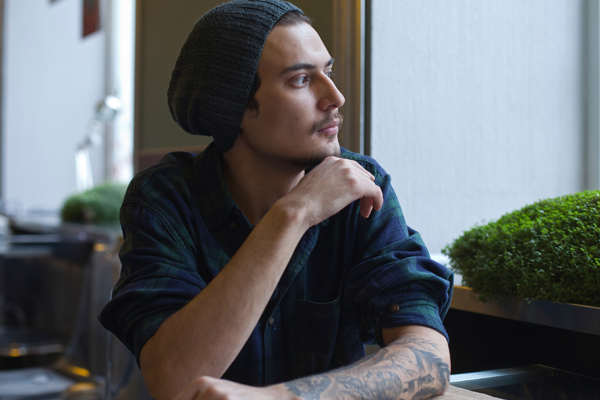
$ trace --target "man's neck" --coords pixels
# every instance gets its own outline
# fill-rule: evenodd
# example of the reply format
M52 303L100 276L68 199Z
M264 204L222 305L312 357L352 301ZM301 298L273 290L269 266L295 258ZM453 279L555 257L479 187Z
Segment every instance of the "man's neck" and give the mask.
M304 171L300 168L272 160L258 159L254 157L246 157L231 150L223 154L223 172L229 191L240 209L252 224L256 225L270 209L274 203L293 189L304 175Z

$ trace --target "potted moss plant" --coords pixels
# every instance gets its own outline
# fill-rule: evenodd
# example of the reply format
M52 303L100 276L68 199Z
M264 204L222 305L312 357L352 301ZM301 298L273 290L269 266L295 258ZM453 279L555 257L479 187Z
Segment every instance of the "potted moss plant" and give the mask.
M451 268L463 276L463 284L471 288L481 302L486 302L507 296L525 300L542 300L600 307L600 191L585 191L579 193L540 201L505 215L496 221L480 226L476 226L465 232L444 249L443 253L449 257Z
M112 183L106 183L97 186L87 191L73 195L66 200L61 211L61 219L65 222L70 222L109 226L118 225L119 221L119 212L127 186L122 184Z

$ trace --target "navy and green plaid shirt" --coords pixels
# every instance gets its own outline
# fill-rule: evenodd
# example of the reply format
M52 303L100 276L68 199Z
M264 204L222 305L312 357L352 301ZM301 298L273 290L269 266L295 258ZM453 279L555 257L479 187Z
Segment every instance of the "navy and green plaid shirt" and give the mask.
M255 386L272 384L325 371L354 362L364 356L364 344L378 343L382 347L381 328L415 324L428 326L446 335L442 322L450 303L453 285L452 273L445 267L431 260L419 234L406 225L400 206L391 186L390 177L373 159L343 150L343 157L355 160L374 175L384 197L383 208L366 219L359 216L359 202L354 202L335 215L308 230L299 243L266 308L247 342L223 378ZM223 176L221 155L213 144L197 156L182 152L170 153L158 164L139 173L130 183L121 211L124 242L120 253L122 271L111 300L101 312L100 321L121 340L138 357L143 346L155 333L164 320L183 307L213 279L241 246L253 228L231 197Z

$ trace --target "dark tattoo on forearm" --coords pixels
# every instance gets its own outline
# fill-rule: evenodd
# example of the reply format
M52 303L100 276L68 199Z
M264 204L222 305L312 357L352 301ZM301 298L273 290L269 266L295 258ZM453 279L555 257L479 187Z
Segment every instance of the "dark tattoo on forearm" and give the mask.
M363 399L398 399L403 387L402 381L397 374L390 371L370 371L361 377L357 377L346 374L339 375L336 380L338 384L340 394L348 395L350 398Z
M401 400L415 400L424 399L441 393L448 386L450 372L449 365L440 358L435 343L415 336L410 336L399 340L351 365L320 375L299 379L285 384L288 390L303 399L318 400L330 398Z
M300 379L286 383L287 389L294 394L306 400L318 400L321 398L321 394L331 385L331 379L326 375L318 375L316 376Z

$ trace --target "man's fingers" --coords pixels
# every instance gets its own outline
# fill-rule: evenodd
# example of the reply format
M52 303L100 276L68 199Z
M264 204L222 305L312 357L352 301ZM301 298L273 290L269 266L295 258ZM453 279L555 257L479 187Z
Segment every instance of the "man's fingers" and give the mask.
M381 190L378 186L374 185L373 192L364 196L360 200L360 213L364 218L368 218L373 210L379 211L383 205L383 198Z
M308 216L311 227L336 213L353 201L360 200L360 213L364 218L368 218L373 210L380 210L383 204L381 189L375 183L375 176L368 171L355 161L329 156L309 173L303 177L298 186L291 191L290 195L305 199L301 203L308 205Z
M364 191L362 196L360 199L360 213L365 218L369 217L373 209L379 211L383 205L383 198L381 190L378 186L374 184L375 178L373 174L372 174L364 168L360 164L353 160L336 159L342 162L350 161L350 165L355 169L353 175L357 177L361 176L368 179L368 183L366 182L358 183L361 179L355 182L360 186L364 186L360 191ZM357 171L360 175L355 175Z
M373 200L370 198L364 197L360 199L360 213L363 218L368 218L373 208Z
M382 208L384 201L382 192L380 187L377 187L378 191L378 195L377 196L373 198L373 208L377 211L378 211Z
M325 164L330 163L339 162L343 164L348 163L359 170L362 174L370 178L370 180L374 181L375 177L361 165L357 162L353 160L351 160L340 158L334 156L330 156L323 160L321 164Z
M191 382L186 389L177 396L174 400L209 400L219 396L219 392L214 390L214 385L220 381L215 378L209 377L203 376L205 377L200 377Z
M279 395L275 395L271 392L267 391L263 388L252 387L226 380L209 377L200 377L195 380L180 394L174 400L276 400L282 398Z
M357 162L355 161L351 161L352 165L353 165L358 168L361 172L362 173L368 177L369 177L370 180L375 181L375 177L368 171Z

